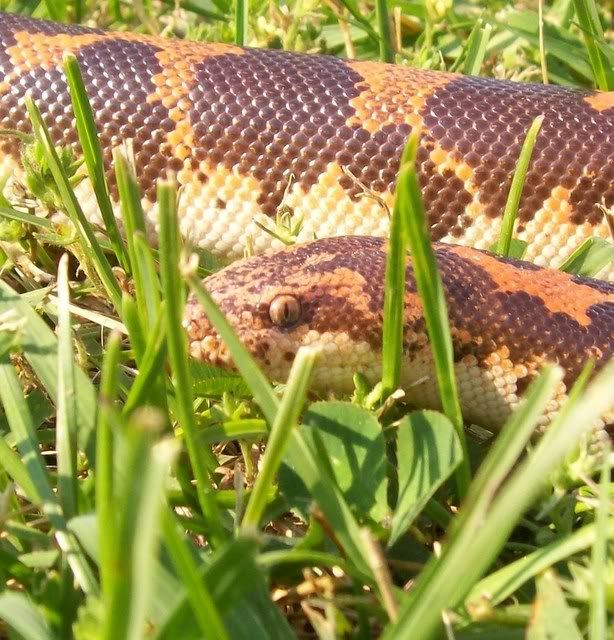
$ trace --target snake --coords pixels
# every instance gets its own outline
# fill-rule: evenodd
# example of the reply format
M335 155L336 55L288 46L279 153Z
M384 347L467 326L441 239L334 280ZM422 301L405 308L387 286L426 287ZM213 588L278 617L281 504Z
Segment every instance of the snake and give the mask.
M595 361L597 370L614 357L614 283L575 275L463 246L437 243L434 248L447 302L459 400L465 420L488 429L499 429L518 405L527 387L547 362L561 365L565 375L540 422L548 424L566 400L568 392L590 358ZM311 387L318 394L348 395L355 389L355 373L360 372L372 386L382 379L382 346L387 239L368 236L347 236L324 238L240 260L206 278L205 285L243 343L271 380L286 381L299 347L312 347L321 352L312 374ZM410 406L441 409L436 372L421 300L410 260L406 275L400 384ZM193 357L214 366L233 368L232 356L194 295L189 299L184 323ZM614 396L611 413L603 417L606 425L614 424Z
M478 422L501 423L543 361L555 359L567 371L561 394L578 375L580 364L589 356L601 363L612 356L614 265L605 266L594 281L555 271L588 238L611 239L609 212L614 206L614 92L517 82L326 55L242 47L56 23L0 12L0 173L23 179L23 137L32 132L25 96L37 105L54 144L83 156L63 64L67 54L76 57L99 137L108 194L121 226L119 191L113 159L117 147L132 158L149 236L154 244L158 227L157 182L172 173L179 187L179 229L189 245L231 263L249 251L266 255L230 265L206 282L260 363L275 377L283 378L298 344L323 343L326 365L314 375L316 385L348 391L350 368L377 378L381 343L384 239L388 234L402 152L412 132L419 132L416 169L427 219L448 296L461 396L466 414ZM408 272L403 378L408 393L434 402L426 333L412 274ZM522 263L486 254L501 233L502 216L526 132L538 116L542 119L518 204L515 236L527 245ZM227 354L199 308L193 301L187 306L186 325L194 357L228 363ZM91 180L85 174L73 187L81 208L91 224L104 226ZM279 228L298 244L284 250Z

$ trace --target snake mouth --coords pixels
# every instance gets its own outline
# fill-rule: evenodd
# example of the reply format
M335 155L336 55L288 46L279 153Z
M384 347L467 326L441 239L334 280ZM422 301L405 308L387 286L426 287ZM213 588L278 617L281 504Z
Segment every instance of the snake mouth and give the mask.
M237 370L228 350L224 343L216 335L208 335L199 340L189 340L189 351L190 355L194 360L226 369Z

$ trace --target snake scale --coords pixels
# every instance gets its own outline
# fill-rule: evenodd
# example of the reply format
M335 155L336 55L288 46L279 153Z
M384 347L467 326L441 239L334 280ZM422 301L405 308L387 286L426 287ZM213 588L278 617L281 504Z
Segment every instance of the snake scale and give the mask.
M332 390L349 391L352 373L362 369L373 381L379 376L385 241L367 236L386 236L400 155L411 130L421 128L418 161L419 178L433 240L438 241L437 254L450 309L458 377L465 416L481 424L500 425L544 360L561 362L567 374L555 407L589 355L602 364L614 354L614 270L610 266L595 280L566 275L544 267L557 267L586 237L611 237L605 210L614 206L614 93L506 81L332 57L195 42L47 22L11 14L0 14L0 128L30 132L24 98L29 93L39 106L54 142L80 151L61 59L72 52L79 62L101 140L111 198L117 206L117 189L112 162L112 149L130 139L152 240L156 229L155 181L172 170L181 186L180 215L182 233L193 244L228 260L242 256L247 243L259 254L280 244L263 228L282 210L301 223L298 240L323 239L233 264L206 282L250 349L274 378L283 378L299 344L323 344L326 355L316 372L315 385ZM541 114L544 118L526 178L518 215L517 237L527 242L526 263L498 258L476 249L488 249L499 235L502 213L522 142L530 123ZM437 403L422 312L409 266L406 299L403 382L410 396L427 406ZM228 355L199 307L191 301L185 318L193 355L218 363L228 363ZM0 138L1 170L20 173L20 139L6 134ZM81 204L91 222L102 222L88 179L75 188Z

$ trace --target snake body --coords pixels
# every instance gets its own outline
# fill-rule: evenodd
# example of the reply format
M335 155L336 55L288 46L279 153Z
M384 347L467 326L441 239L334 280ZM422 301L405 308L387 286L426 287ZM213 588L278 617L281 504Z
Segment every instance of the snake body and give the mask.
M503 258L467 247L438 244L436 254L448 304L460 400L465 419L492 429L501 426L516 405L527 385L546 361L560 364L566 375L543 420L547 422L563 403L569 389L590 357L596 361L597 369L614 356L614 284L539 267L526 262ZM350 236L323 239L239 261L207 278L204 283L248 349L272 379L284 382L299 346L319 346L323 352L313 373L313 387L323 393L352 393L354 373L362 372L372 384L380 379L386 250L383 238ZM407 269L401 385L411 402L422 407L439 407L439 397L434 366L421 305L411 265ZM193 356L215 365L231 366L230 354L195 299L190 300L185 323ZM614 413L605 417L606 424L614 423Z
M112 162L112 148L130 139L144 204L154 238L156 221L156 180L173 170L182 189L180 214L183 233L194 244L227 259L240 257L248 240L257 253L276 243L264 229L280 209L301 223L297 240L350 234L386 236L401 151L412 129L420 126L419 175L433 239L488 249L499 234L501 216L523 139L534 117L544 115L519 209L517 236L528 243L526 259L541 265L557 266L588 236L611 237L603 207L614 207L614 94L497 80L333 57L194 42L45 22L10 14L0 14L0 128L31 131L23 99L29 92L39 106L55 143L79 150L68 89L62 71L62 55L74 53L80 65L103 148L106 174L113 200L118 201ZM1 137L0 155L6 168L18 171L20 147L18 137ZM77 186L77 195L90 220L101 222L89 180ZM614 280L613 268L600 276Z
M258 253L280 244L265 229L283 212L296 240L336 236L230 266L207 283L249 348L274 378L283 379L299 344L323 344L326 355L314 378L320 388L349 391L353 372L362 370L373 382L380 374L384 250L380 239L348 236L386 236L402 149L415 127L422 133L416 163L433 240L486 249L498 238L504 206L525 133L537 115L543 117L518 210L517 236L528 244L526 256L533 264L503 260L474 249L440 245L437 250L451 314L457 372L466 418L488 425L501 424L543 361L559 361L567 373L557 404L589 355L602 363L613 355L614 327L614 267L601 273L603 282L573 277L534 265L557 266L588 236L611 237L605 211L614 206L614 93L519 83L325 56L243 48L59 24L0 13L0 129L31 132L24 99L30 93L40 109L54 143L81 153L62 63L65 53L76 55L98 129L111 199L118 211L118 195L112 160L113 148L130 141L148 223L154 241L157 217L156 181L173 171L181 188L180 217L183 235L192 243L228 260L241 256L247 244ZM427 405L436 405L436 391L422 313L410 268L408 275L403 383L409 395ZM193 356L228 364L228 354L198 306L191 302L186 320ZM20 176L20 136L0 136L0 168ZM101 222L90 181L84 178L75 191L89 220Z

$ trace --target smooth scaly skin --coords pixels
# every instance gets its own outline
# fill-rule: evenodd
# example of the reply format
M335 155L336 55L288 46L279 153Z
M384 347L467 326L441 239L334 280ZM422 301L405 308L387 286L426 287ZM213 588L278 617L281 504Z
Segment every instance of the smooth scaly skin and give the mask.
M433 238L487 249L498 235L504 203L524 135L536 115L545 115L520 205L518 236L528 242L527 260L556 267L585 237L610 237L602 206L614 207L614 94L499 81L376 63L277 51L241 49L232 45L199 43L55 24L0 13L0 127L30 131L23 98L29 91L40 106L55 143L78 147L68 92L60 66L64 52L76 54L95 115L113 199L117 196L111 161L112 148L130 138L153 239L156 219L155 181L172 169L183 187L180 212L184 234L194 243L228 259L241 256L249 235L258 253L275 243L254 221L269 222L280 205L304 220L300 239L349 234L385 236L401 149L413 127L423 128L419 158L420 179ZM0 138L0 160L10 171L18 168L19 144L18 138ZM89 181L78 186L79 199L91 220L100 220ZM600 275L614 280L614 268Z
M547 421L565 399L566 391L577 377L588 358L595 358L598 368L614 356L614 284L580 277L464 247L438 244L436 253L448 304L460 398L465 419L490 428L502 425L527 385L545 361L561 364L567 374L556 398L548 408ZM324 349L313 376L313 386L321 392L349 393L353 388L353 375L360 370L373 384L381 378L381 347L386 249L384 239L353 236L324 239L237 262L206 279L205 285L251 353L273 380L284 381L297 350L301 345L319 345ZM438 407L438 393L422 310L411 265L407 269L404 341L401 381L409 400L420 406ZM192 356L215 365L231 366L229 354L199 305L191 298L185 320ZM299 318L288 327L273 324L269 306L281 296L290 296L298 302ZM607 423L614 421L614 413L606 417Z

